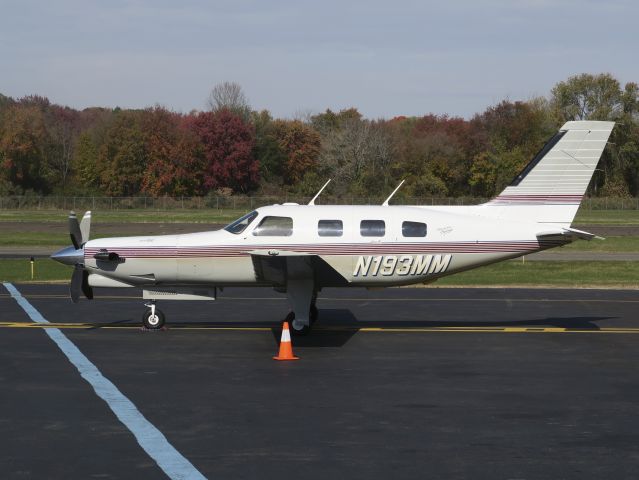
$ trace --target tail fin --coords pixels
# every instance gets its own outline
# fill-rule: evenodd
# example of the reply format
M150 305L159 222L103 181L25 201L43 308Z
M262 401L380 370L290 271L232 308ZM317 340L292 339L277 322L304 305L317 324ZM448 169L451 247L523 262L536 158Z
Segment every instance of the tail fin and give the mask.
M613 128L615 122L595 121L572 121L565 123L562 127L503 192L482 206L488 210L497 209L489 215L504 218L527 220L542 223L554 223L569 227L574 218Z

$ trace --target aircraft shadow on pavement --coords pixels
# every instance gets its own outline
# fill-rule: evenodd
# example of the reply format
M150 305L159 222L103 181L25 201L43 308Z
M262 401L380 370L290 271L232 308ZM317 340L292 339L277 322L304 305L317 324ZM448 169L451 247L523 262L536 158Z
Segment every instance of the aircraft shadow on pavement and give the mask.
M562 317L552 317L497 321L469 320L422 320L418 319L412 320L359 320L349 309L321 309L317 327L354 329L365 328L417 328L474 327L551 327L573 329L580 329L599 330L600 326L596 322L604 321L619 318L614 316L586 316Z
M357 319L349 309L321 309L316 327L307 336L294 336L293 341L295 346L304 347L342 347L356 334L360 326ZM277 342L279 342L281 334L281 327L271 329Z
M593 330L600 330L600 326L596 322L615 319L620 317L586 316L576 316L574 317L549 317L537 319L530 319L506 321L462 321L454 320L450 321L430 320L400 321L368 321L358 322L357 327L362 328L370 327L383 328L424 328L467 327L471 328L476 327L551 327L572 329Z
M294 336L292 340L295 347L317 347L321 348L332 347L342 347L357 333L358 329L344 329L338 330L334 329L328 330L314 329L309 335L303 336ZM275 342L278 343L281 337L281 328L273 328L272 331Z
M296 347L342 347L362 328L390 328L394 329L429 328L436 328L515 327L549 327L586 330L600 330L600 326L596 322L614 319L619 317L592 316L552 317L507 321L489 321L473 320L469 321L413 320L360 320L348 309L321 309L317 324L308 336L295 336L293 340ZM212 329L229 328L233 329L270 328L275 343L279 343L281 335L281 324L274 325L273 321L253 322L213 321L203 322L177 322L168 324L168 329L177 331L195 327L201 329ZM117 326L132 324L130 319L91 326L89 329L99 329L108 325Z

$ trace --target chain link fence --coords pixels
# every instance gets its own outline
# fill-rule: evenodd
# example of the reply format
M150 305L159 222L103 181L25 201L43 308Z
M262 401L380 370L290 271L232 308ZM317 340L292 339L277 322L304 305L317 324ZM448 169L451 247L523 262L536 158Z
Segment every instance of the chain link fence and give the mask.
M262 206L287 202L305 204L313 197L295 196L218 196L196 197L117 197L81 196L0 196L0 210L114 210L196 210L200 209L235 210L251 210ZM467 197L446 198L428 197L406 197L398 195L390 203L397 205L474 205L486 202L487 198ZM605 198L593 197L583 199L581 208L589 210L639 210L639 198ZM349 196L341 197L321 196L316 200L316 204L381 205L386 197L363 197Z

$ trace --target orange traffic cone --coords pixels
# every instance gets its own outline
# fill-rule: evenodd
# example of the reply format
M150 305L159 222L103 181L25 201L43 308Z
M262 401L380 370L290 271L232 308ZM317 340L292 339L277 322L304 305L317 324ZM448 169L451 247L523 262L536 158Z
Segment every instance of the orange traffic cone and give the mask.
M282 361L287 360L297 360L300 358L293 355L292 346L289 328L288 322L283 322L283 325L281 339L278 355L273 357L273 359Z

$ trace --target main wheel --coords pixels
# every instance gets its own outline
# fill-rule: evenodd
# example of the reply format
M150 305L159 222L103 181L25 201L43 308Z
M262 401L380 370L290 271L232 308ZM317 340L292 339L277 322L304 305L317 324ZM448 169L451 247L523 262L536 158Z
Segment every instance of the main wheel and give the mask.
M165 323L165 317L162 311L155 307L155 315L152 314L152 309L148 308L145 312L142 318L142 322L145 328L154 330L159 329L163 327Z
M306 325L296 324L295 320L295 316L294 312L289 312L285 319L285 321L289 323L289 329L292 335L297 336L303 336L309 333L311 328L310 325Z

